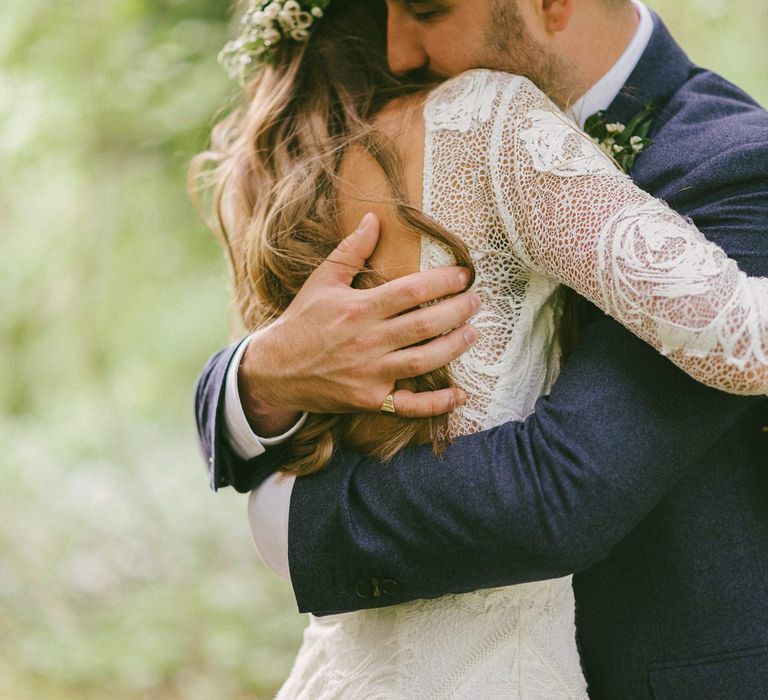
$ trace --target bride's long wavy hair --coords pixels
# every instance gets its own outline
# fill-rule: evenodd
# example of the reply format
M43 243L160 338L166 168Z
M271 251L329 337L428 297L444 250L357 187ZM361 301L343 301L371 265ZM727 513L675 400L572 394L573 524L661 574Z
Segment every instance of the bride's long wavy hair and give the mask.
M382 169L390 186L392 211L400 226L418 236L425 232L452 250L458 264L474 269L467 248L459 238L409 204L401 177L402 169L396 148L371 126L375 115L391 99L424 87L403 82L388 70L386 54L386 6L382 0L335 0L317 24L308 43L286 42L277 53L273 64L260 69L244 88L241 104L213 128L210 148L194 158L190 171L190 185L195 199L226 252L233 281L235 303L244 327L251 331L270 323L285 310L310 274L341 240L336 205L339 163L351 145L362 145ZM291 443L291 454L283 470L298 475L313 473L327 464L335 447L353 434L362 416L312 415ZM425 419L389 418L378 423L375 439L357 447L385 460L408 444L431 442L438 454L447 442L447 416ZM450 372L445 367L412 380L417 391L451 386ZM385 280L369 269L357 276L355 286L370 287Z

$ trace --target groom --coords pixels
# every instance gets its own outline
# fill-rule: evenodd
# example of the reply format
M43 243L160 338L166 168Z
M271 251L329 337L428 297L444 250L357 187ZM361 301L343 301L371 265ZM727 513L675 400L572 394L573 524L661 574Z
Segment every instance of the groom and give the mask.
M210 462L212 485L256 491L250 506L260 552L275 569L290 577L301 610L329 614L575 573L578 643L591 697L608 699L749 700L768 697L768 400L721 394L693 381L645 344L592 307L583 308L580 340L549 396L541 399L529 419L459 439L437 460L428 447L407 449L386 465L340 450L324 472L290 482L273 476L301 411L377 410L396 378L426 371L455 357L472 341L470 295L462 294L434 306L428 322L409 314L398 316L399 326L436 339L400 354L387 319L428 299L455 293L463 287L456 270L432 272L384 285L372 296L348 288L347 266L324 263L278 323L212 357L197 385L196 408L201 442ZM723 78L693 66L656 16L630 0L393 0L389 1L389 57L392 70L450 75L472 67L493 67L527 75L580 121L605 108L608 120L626 124L650 102L656 111L649 145L630 172L639 185L690 218L750 274L768 276L768 114ZM446 410L461 397L451 392L420 396L395 393L398 411L420 416ZM375 222L370 221L331 257L357 268L376 245Z

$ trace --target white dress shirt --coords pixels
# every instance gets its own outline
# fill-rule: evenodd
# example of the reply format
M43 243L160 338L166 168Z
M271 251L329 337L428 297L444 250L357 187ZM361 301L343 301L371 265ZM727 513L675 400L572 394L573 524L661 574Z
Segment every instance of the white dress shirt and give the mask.
M290 581L288 550L288 536L290 501L295 478L276 474L263 482L260 487L251 492L249 500L249 516L254 544L263 561L280 576ZM623 53L607 73L584 95L568 109L569 116L583 128L587 119L596 112L607 109L616 97L639 61L651 38L653 31L653 20L648 8L637 0L633 0L639 15L639 23L633 38ZM237 373L241 359L251 335L241 343L228 371L225 392L225 433L235 453L246 460L264 453L266 447L279 444L288 439L305 424L306 414L287 432L280 436L267 439L255 435L246 420L239 396Z

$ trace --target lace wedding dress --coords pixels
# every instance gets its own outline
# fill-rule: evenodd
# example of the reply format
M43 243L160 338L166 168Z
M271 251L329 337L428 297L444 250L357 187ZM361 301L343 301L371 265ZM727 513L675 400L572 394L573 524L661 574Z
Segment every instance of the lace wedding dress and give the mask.
M698 379L735 393L768 393L768 280L746 278L719 248L707 242L695 228L638 188L527 79L503 73L480 70L467 72L431 92L425 108L424 210L448 229L462 235L472 251L477 270L476 288L484 305L472 323L480 330L477 345L451 365L454 377L471 399L452 419L452 433L461 435L525 417L532 411L537 398L548 391L559 368L559 353L555 332L562 305L560 284L565 283L606 311ZM574 604L569 577L310 620L295 666L277 698L281 700L441 698L547 700L588 697L575 643ZM421 269L451 263L449 253L426 237L422 241Z

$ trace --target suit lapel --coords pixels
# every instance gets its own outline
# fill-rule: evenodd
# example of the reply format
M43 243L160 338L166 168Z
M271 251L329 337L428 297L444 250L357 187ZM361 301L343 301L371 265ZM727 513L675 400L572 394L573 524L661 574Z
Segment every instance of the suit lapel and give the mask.
M637 65L619 94L606 111L609 120L627 123L649 103L653 105L662 117L664 108L671 98L689 78L695 66L675 41L659 17L653 12L654 29L651 39Z

